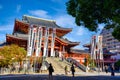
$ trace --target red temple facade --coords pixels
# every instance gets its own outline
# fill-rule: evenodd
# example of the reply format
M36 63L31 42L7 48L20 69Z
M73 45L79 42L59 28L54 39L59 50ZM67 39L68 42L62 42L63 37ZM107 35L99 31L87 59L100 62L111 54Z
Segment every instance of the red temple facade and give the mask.
M54 20L48 20L40 18L33 17L24 15L22 19L23 20L15 20L14 27L14 29L12 35L8 34L6 36L6 40L7 44L16 44L20 46L25 48L27 51L28 36L29 28L32 23L34 26L35 27L41 26L43 29L43 34L45 34L44 29L45 31L45 27L49 27L49 34L52 33L53 28L56 28L56 33L55 40L54 49L56 55L57 53L60 58L61 56L65 58L71 57L71 58L75 59L81 63L83 63L84 58L86 58L90 55L88 53L81 50L74 49L72 48L78 45L79 45L80 42L74 42L67 40L69 39L65 39L62 37L72 31L72 28L64 28L60 26L58 26ZM49 39L48 46L48 57L50 56L50 52L51 46L50 47L51 42L51 38L49 35L48 41ZM43 42L42 40L42 48L40 54L40 56L43 56L43 49L44 45L43 41L44 41L44 37L42 38Z

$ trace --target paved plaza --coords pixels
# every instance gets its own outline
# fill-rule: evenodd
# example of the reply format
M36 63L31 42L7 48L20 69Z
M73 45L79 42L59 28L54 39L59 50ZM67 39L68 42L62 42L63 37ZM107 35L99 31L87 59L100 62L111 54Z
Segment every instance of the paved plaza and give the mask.
M54 80L120 80L120 73L116 73L115 76L111 76L110 73L107 73L107 74L103 72L99 73L88 73L82 72L78 74L77 72L75 75L75 77L72 77L71 74L68 74L67 76L63 74L55 74L54 72L53 79ZM50 80L48 78L48 74L8 74L4 75L0 75L0 80Z

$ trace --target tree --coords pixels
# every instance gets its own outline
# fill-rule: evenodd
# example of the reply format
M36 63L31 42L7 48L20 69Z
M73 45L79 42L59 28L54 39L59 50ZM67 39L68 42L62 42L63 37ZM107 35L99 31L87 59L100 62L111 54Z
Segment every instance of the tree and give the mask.
M120 67L120 60L118 60L115 64L115 66Z
M20 62L25 58L26 54L26 50L23 48L16 45L7 45L9 46L5 46L0 49L0 57L1 55L0 62L0 66L4 67L9 65L15 62Z
M119 33L120 29L120 0L69 0L66 4L66 6L68 14L69 14L74 17L75 17L75 23L79 26L84 26L90 30L91 31L96 31L97 33L98 28L98 24L104 23L105 24L107 29L112 28L114 29L113 34L114 37L120 41L120 31Z
M84 60L84 65L87 66L88 64L88 59L86 57Z
M120 67L120 61L119 59L116 63L115 61L115 69L119 71Z

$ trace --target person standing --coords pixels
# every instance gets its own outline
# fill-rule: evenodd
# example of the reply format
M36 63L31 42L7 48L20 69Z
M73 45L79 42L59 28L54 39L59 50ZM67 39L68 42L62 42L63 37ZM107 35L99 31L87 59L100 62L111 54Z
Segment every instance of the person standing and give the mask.
M53 80L53 78L52 74L54 71L52 64L50 63L48 68L49 74L49 80Z
M108 73L108 67L109 66L105 65L105 72Z
M115 76L114 69L114 65L112 65L111 68L111 76Z
M74 77L75 69L73 63L71 67L72 76Z
M67 75L68 69L67 64L65 67L65 75Z

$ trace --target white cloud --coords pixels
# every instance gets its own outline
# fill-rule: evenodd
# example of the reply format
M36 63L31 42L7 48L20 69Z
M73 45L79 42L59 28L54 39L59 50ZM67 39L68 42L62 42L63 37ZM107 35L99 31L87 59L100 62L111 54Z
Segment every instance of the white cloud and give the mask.
M5 34L0 34L0 42L6 41L5 40L6 37Z
M63 27L72 28L73 28L72 34L80 36L84 35L89 31L87 29L81 26L76 26L75 21L74 23L74 18L68 15L62 15L58 17L55 18L57 19L55 19L57 24Z
M86 34L85 28L81 27L79 27L78 31L75 33L80 36L81 36L85 34Z
M5 41L6 35L7 34L11 34L13 30L13 24L8 24L6 25L0 25L0 41Z
M44 18L51 18L51 16L49 16L47 11L43 10L30 10L29 13L34 16Z
M16 12L19 13L21 9L21 5L17 5Z
M61 26L70 28L74 26L75 26L74 20L75 19L68 15L61 15L55 18L57 24Z
M13 29L13 25L11 24L7 24L9 25L0 25L0 31L12 31Z
M2 7L4 6L0 5L0 9L4 8Z

